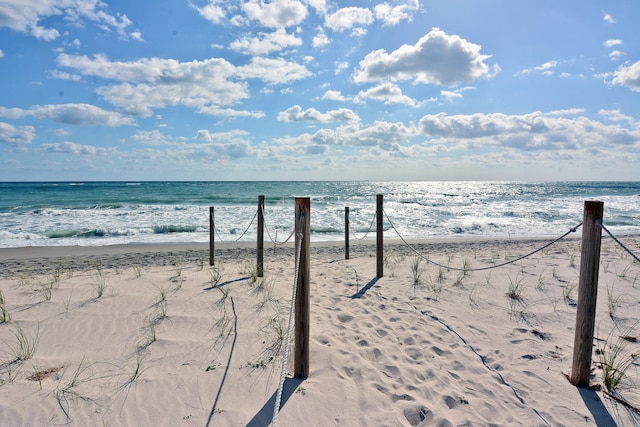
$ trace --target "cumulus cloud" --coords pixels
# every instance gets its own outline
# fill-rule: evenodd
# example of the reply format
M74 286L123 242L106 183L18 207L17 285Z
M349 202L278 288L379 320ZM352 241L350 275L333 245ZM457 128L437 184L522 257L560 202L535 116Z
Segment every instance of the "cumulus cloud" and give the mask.
M610 39L606 41L603 44L605 47L610 48L614 46L618 46L623 44L622 40L618 39Z
M345 122L354 122L360 120L356 113L349 109L340 109L327 111L325 114L313 108L304 110L298 105L296 105L278 114L278 120L286 122L314 122L325 123L342 121Z
M626 64L621 66L615 71L614 76L612 83L616 85L620 85L628 87L631 90L635 92L640 92L640 61L633 64Z
M211 0L208 4L200 8L193 4L189 5L196 10L201 16L212 23L217 24L223 21L226 17L226 13L222 6L223 2L220 0Z
M467 147L490 146L512 147L524 151L540 151L577 150L595 147L640 145L640 132L620 126L611 126L583 117L569 118L555 114L546 114L539 112L521 115L508 115L500 113L464 115L448 115L444 113L424 116L419 123L420 132L433 141Z
M345 101L348 99L342 95L341 91L329 90L327 90L323 96L321 98L322 100L341 101Z
M246 36L231 43L229 47L233 50L252 55L265 55L273 52L277 52L290 47L295 47L303 45L301 39L292 34L288 34L283 27L271 33L258 33L256 37Z
M308 12L306 6L301 2L297 0L273 0L268 3L256 0L250 0L243 4L242 8L249 19L259 22L262 26L270 28L284 28L300 24L306 17Z
M47 18L54 16L63 16L66 21L81 24L85 21L90 21L96 23L98 27L110 31L116 31L120 36L127 37L126 29L132 24L126 15L117 13L115 15L109 12L108 7L104 2L93 0L43 0L35 1L13 0L3 0L0 10L0 27L7 27L13 30L26 33L43 40L50 41L59 37L60 33L57 29L41 26L41 22Z
M236 77L246 79L254 78L262 80L268 84L285 84L311 76L311 72L304 66L281 58L274 59L261 57L256 57L251 59L251 63L237 68Z
M35 138L35 128L32 126L20 126L16 127L8 123L0 122L0 141L14 146L22 146L31 143Z
M420 105L417 101L403 94L401 88L396 85L387 82L366 90L359 92L357 99L362 101L363 100L370 99L382 102L386 104L402 104L413 107Z
M325 30L321 27L317 27L317 34L313 37L312 42L312 46L315 48L321 48L329 44L331 41L324 31Z
M346 7L337 10L335 13L328 15L325 19L325 26L333 31L342 32L357 27L361 27L371 25L374 21L373 13L368 8L352 7Z
M412 80L417 83L451 86L491 77L499 70L498 66L490 67L485 62L491 56L480 54L481 46L472 43L456 35L450 35L435 27L414 45L404 45L391 53L381 50L370 52L359 64L359 68L354 77L354 81L360 83L387 80Z
M84 145L66 141L59 143L44 144L39 147L43 151L53 153L61 153L77 155L96 156L96 155L103 156L109 155L118 151L114 148L101 148L89 145Z
M131 118L116 112L112 112L104 110L96 106L88 104L57 104L55 105L35 105L28 109L10 108L0 107L0 116L15 119L19 119L25 117L35 117L39 119L50 119L60 123L75 125L87 125L116 127L124 125L133 125L135 121Z
M376 19L383 21L383 25L390 26L398 25L402 20L411 21L415 12L420 9L419 0L411 0L396 5L392 5L386 2L375 5L374 10Z

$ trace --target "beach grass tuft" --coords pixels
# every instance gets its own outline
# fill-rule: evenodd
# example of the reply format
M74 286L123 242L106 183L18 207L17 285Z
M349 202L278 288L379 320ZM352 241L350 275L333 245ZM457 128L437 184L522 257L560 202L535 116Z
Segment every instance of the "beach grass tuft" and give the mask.
M24 361L32 358L36 351L39 341L39 326L34 335L27 335L23 329L19 326L16 326L13 332L16 341L15 345L9 345L9 353L12 357L14 361Z

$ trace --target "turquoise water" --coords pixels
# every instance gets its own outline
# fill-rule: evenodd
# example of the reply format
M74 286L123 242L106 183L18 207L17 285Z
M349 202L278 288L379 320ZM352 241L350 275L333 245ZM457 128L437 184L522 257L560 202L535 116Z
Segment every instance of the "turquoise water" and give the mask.
M216 228L222 241L235 241L248 229L241 241L256 241L255 222L251 224L257 210L258 196L265 195L265 223L270 237L284 240L294 228L294 197L311 197L312 241L340 240L344 239L344 207L349 206L351 230L359 238L369 229L374 218L377 193L384 196L385 236L397 237L396 230L406 238L426 238L460 236L506 237L551 236L563 233L581 221L584 200L598 199L605 202L604 222L610 230L620 233L640 233L640 182L365 182L102 182L56 183L0 183L0 247L75 245L104 245L128 243L173 242L207 242L209 238L209 206L215 206Z

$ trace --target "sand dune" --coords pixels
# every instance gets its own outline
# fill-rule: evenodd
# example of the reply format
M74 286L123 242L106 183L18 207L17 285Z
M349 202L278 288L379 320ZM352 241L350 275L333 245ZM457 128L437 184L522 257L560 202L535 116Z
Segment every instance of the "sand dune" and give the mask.
M43 248L0 251L0 281L6 322L0 323L0 416L3 426L42 425L266 426L271 422L284 345L294 273L293 247L265 251L265 276L254 280L254 249L244 246L222 247L216 254L216 267L211 269L203 245L104 248ZM343 426L636 425L640 420L636 411L609 397L604 386L601 390L577 389L564 376L570 372L575 323L580 240L563 241L525 260L492 270L466 273L429 264L397 241L386 246L385 276L376 280L375 248L369 244L352 245L350 260L345 260L340 245L313 243L311 261L311 370L308 379L286 379L278 426ZM604 384L601 362L609 360L616 343L625 343L618 361L637 353L640 288L640 267L607 238L603 242L592 385ZM414 244L422 255L445 266L475 268L497 264L541 246L541 240L503 242L474 240ZM631 363L613 395L640 406L637 364ZM19 336L24 346L34 345L30 356L20 355ZM629 247L639 249L640 238L628 236Z

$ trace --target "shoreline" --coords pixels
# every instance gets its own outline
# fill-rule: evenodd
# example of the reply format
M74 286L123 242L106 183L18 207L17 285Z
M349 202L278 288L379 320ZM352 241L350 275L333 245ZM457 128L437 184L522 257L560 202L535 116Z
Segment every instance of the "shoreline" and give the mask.
M43 275L52 273L57 270L80 271L92 270L98 267L104 269L138 267L193 265L209 266L209 243L138 243L133 244L98 246L41 246L14 248L0 248L0 277L13 277L21 275ZM555 240L557 236L552 238L540 237L513 238L504 240L494 238L472 237L425 239L388 239L384 241L384 251L389 254L408 256L418 252L476 253L486 251L491 248L499 248L540 245ZM222 262L241 258L251 259L256 253L256 242L236 242L234 243L219 243L215 245L214 259ZM344 242L334 241L311 242L311 257L344 259ZM294 242L292 241L276 247L265 243L264 250L265 263L272 261L283 261L294 255ZM376 257L376 243L373 239L363 241L350 241L350 257ZM567 242L580 240L578 233L573 233L562 239ZM527 253L513 253L516 257Z

